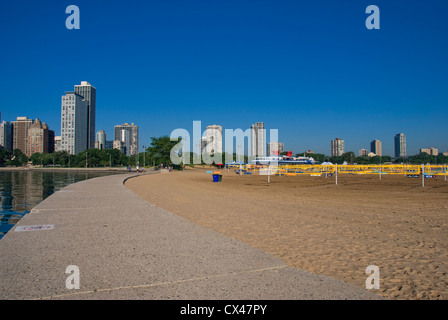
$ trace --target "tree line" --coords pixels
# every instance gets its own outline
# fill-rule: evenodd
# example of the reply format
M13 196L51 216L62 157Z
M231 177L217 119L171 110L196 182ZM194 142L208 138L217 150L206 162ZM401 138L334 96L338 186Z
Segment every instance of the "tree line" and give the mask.
M305 156L312 157L320 163L325 162L330 162L334 164L342 164L345 162L348 164L357 164L361 165L368 164L386 164L384 163L399 164L403 163L410 164L448 164L448 157L441 154L435 156L424 153L410 156L403 158L395 158L395 159L390 156L385 155L383 156L375 156L371 157L365 156L356 156L352 151L344 153L340 156L327 156L323 154L315 153L306 153ZM304 156L303 152L302 154L296 154L296 156Z

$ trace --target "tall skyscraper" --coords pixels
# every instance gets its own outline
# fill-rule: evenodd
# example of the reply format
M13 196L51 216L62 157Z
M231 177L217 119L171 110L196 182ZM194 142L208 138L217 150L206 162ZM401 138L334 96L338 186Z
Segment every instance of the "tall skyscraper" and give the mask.
M223 146L222 139L222 127L218 125L210 125L206 127L206 149L207 153L212 154L222 154L223 149L222 146Z
M402 133L398 133L400 134L396 134L394 138L395 152L395 157L397 158L401 158L406 157L406 136Z
M284 143L276 142L269 142L271 143L267 143L267 154L268 156L275 155L280 155L283 151L284 153Z
M378 156L382 156L382 144L380 140L373 140L370 144L370 151Z
M334 139L336 140L331 140L331 156L342 156L343 153L344 155L344 140L343 140L339 138Z
M124 144L124 148L126 151L126 155L134 155L138 154L139 142L139 128L134 123L130 124L126 123L122 125L116 125L114 128L114 141L122 141Z
M22 153L26 154L27 150L28 130L33 123L33 120L26 117L17 117L17 121L12 121L13 133L13 150L15 149L19 149L23 152Z
M66 92L61 101L61 148L71 154L77 154L87 149L88 141L88 118L87 116L88 104L84 97L74 92Z
M3 121L0 125L0 145L7 150L12 151L13 149L13 128L11 123L6 121Z
M87 149L91 149L95 147L95 138L96 130L95 132L96 110L96 88L92 86L89 82L85 81L81 81L81 85L75 85L74 92L82 96L87 102L87 124L88 122L87 131L87 138L88 136L87 145Z
M264 123L262 122L257 122L251 126L251 156L254 157L261 157L266 156L266 152L265 147L266 146L265 139L266 136L264 128Z

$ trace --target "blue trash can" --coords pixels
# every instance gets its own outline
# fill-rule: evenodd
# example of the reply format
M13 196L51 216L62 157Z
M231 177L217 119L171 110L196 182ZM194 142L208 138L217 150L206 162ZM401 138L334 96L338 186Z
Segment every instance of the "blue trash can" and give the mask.
M213 174L213 182L219 182L219 175L217 174Z

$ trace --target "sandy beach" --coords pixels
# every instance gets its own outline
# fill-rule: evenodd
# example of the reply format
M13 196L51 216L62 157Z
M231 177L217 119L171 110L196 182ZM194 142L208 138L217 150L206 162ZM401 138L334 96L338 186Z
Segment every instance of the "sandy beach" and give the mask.
M266 176L252 175L239 176L232 171L223 170L222 182L214 183L211 175L204 168L186 171L147 175L128 180L126 186L148 201L192 221L277 256L293 267L329 276L365 288L367 265L377 265L380 271L380 289L370 290L381 296L393 299L448 299L448 182L442 177L426 180L422 189L420 179L401 176L371 176L339 175L337 186L333 177L289 176L272 176L268 185Z

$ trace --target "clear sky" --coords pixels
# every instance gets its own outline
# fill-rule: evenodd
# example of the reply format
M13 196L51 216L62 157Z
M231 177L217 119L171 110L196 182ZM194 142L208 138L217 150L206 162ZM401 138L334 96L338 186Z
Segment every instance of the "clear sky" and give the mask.
M352 0L287 1L283 0L149 0L119 1L81 0L27 1L16 0L0 3L0 108L2 120L13 121L18 115L43 120L59 135L61 96L82 81L87 81L97 88L96 130L104 129L111 141L114 125L133 122L140 127L140 147L149 144L151 136L169 135L176 128L192 129L194 120L202 121L203 130L209 124L220 124L225 129L247 129L254 122L264 122L266 129L279 129L279 141L285 142L285 149L298 153L309 149L326 154L330 154L330 140L339 137L345 140L345 150L357 153L360 148L369 149L370 140L377 139L383 141L383 154L393 155L393 138L396 133L406 133L408 154L417 154L419 148L435 146L441 151L448 151L446 116L448 104L448 1ZM365 25L367 5L376 4L380 10L380 30L368 30ZM64 24L68 16L64 11L68 5L77 5L80 10L80 30L68 30Z

